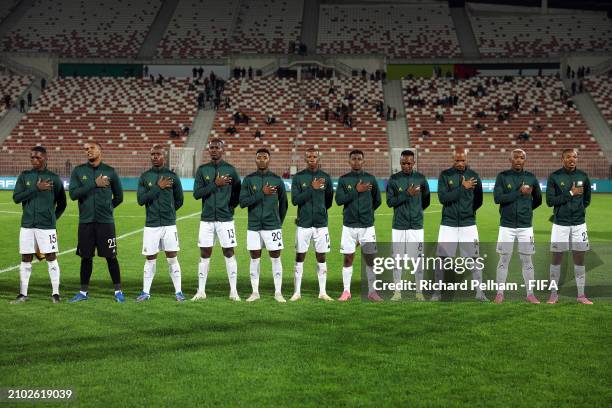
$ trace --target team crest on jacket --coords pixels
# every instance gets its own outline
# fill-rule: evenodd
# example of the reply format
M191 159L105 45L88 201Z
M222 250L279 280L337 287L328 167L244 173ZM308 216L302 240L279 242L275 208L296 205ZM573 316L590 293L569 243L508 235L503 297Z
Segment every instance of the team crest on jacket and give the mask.
M302 185L302 187L306 187L306 183L304 182Z
M148 186L151 187L152 187L152 184L149 180Z
M353 188L351 187L353 186L349 185L347 187L349 190Z
M26 186L30 186L30 181L27 181L26 184Z
M564 187L565 185L566 184L562 181L560 184L561 187Z
M210 178L208 175L205 177L205 181L206 179L207 181L211 179Z
M508 189L512 188L512 186L513 185L509 184L507 186Z
M256 189L257 191L257 187L255 184L253 187L254 192Z
M87 180L87 176L85 175L83 175L82 180Z
M453 180L449 180L449 185L453 185Z
M398 190L400 192L402 192L403 190L400 186Z

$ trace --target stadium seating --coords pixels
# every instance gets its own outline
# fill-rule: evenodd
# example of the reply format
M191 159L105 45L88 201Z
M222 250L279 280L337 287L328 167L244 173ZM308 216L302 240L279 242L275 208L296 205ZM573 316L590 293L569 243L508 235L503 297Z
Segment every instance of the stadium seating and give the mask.
M395 57L452 57L461 55L448 5L444 3L438 4L408 5L322 5L320 9L318 40L318 49L320 53L335 54L348 54L377 53Z
M206 58L224 56L228 54L232 32L232 24L240 2L236 0L180 0L172 19L158 49L158 56L166 58Z
M301 22L304 0L253 0L248 2L243 2L238 19L232 49L234 51L246 52L287 53L289 42L298 40L301 32Z
M323 168L334 176L338 176L348 171L348 152L353 149L362 149L365 153L367 170L379 176L389 175L388 146L385 121L377 116L374 106L375 101L384 99L380 82L366 81L358 78L327 80L306 80L299 82L289 79L257 78L252 80L229 80L224 94L231 99L232 108L218 111L211 136L219 136L225 140L228 159L237 165L242 174L249 173L254 170L254 151L260 147L267 147L272 153L271 168L280 173L288 171L291 165L303 167L303 154L306 148L313 146L321 150ZM350 92L354 97L353 128L347 128L330 114L328 122L324 121L324 109L333 111L338 103L347 102L343 97ZM233 136L225 134L226 127L234 124L233 115L238 110L250 117L248 126L243 123L236 125L237 133ZM316 98L322 104L320 109L311 108L307 105ZM266 125L267 115L273 115L277 122L273 125ZM258 130L263 134L259 141L253 137ZM335 93L329 94L330 85L336 89ZM368 106L362 103L367 96Z
M612 73L605 75L594 77L588 77L585 81L587 92L588 90L610 126L612 126Z
M582 52L612 50L612 25L605 13L582 13L541 15L537 14L515 14L505 13L496 15L470 15L472 26L482 55L486 57L534 57L557 56L563 53L574 51Z
M167 79L161 87L140 79L130 78L66 78L54 81L50 84L28 113L18 124L1 147L2 161L10 154L18 155L38 144L46 146L54 163L69 158L73 163L81 157L83 145L89 141L97 141L102 144L105 157L113 157L109 162L119 168L124 176L137 175L151 164L147 153L152 145L157 143L169 146L182 146L186 136L169 139L169 130L178 131L185 126L190 126L196 113L195 92L189 91L187 79Z
M37 0L32 7L12 31L3 38L2 43L4 51L32 51L56 53L65 57L135 57L139 50L161 4L161 0L111 0L100 2L94 2L82 0L58 0L51 2L44 0Z
M6 110L4 100L4 95L9 95L11 99L11 106L18 106L19 101L19 97L26 89L29 86L33 79L32 77L19 75L15 75L8 73L2 73L0 76L0 118L6 114Z
M502 77L475 77L465 81L454 81L443 79L416 79L403 81L404 96L411 143L419 152L419 168L427 174L434 175L451 164L451 150L460 146L468 149L472 161L483 176L494 177L499 168L508 165L509 152L517 147L527 151L528 167L540 177L546 177L550 171L561 166L561 151L565 148L576 148L580 151L581 164L594 176L608 177L609 164L576 108L569 108L560 98L561 82L553 77L516 77L510 82L505 82ZM495 110L497 102L503 107L513 105L515 94L519 94L519 111L509 110L509 120L499 121ZM459 103L452 107L434 106L434 101L449 95L458 95ZM475 90L481 84L487 93L481 97L467 95ZM409 99L424 98L425 107L410 106ZM529 141L518 141L518 134L526 132L531 136ZM477 111L483 111L488 115L484 118L476 117ZM444 121L436 121L436 112L444 115ZM476 129L477 122L484 126L483 130ZM537 105L540 113L534 113L533 108ZM536 87L537 80L541 82L542 87ZM429 136L423 136L423 131L429 131Z

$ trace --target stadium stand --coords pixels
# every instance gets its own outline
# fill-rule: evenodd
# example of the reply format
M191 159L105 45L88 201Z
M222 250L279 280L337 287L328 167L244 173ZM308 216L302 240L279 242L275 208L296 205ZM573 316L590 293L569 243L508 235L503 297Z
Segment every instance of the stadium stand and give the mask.
M15 128L1 147L0 156L3 165L1 170L6 174L5 166L11 163L9 156L24 154L34 145L45 145L50 152L50 167L62 170L65 160L78 161L84 157L81 151L87 141L96 141L102 144L106 160L118 168L123 176L135 176L150 165L147 153L151 146L157 143L169 146L182 146L187 137L179 135L183 126L190 126L196 113L194 92L188 89L188 79L167 79L162 86L134 78L66 78L53 81ZM176 130L180 137L169 138L170 130Z
M321 5L320 10L318 41L318 52L329 54L351 54L374 53L403 58L412 57L432 58L459 56L461 52L456 36L448 5L444 3L438 4L402 5Z
M606 75L585 78L586 88L590 93L602 113L606 119L608 124L612 127L612 71Z
M550 57L559 55L567 52L608 51L612 50L612 23L607 17L605 12L595 13L580 13L550 14L546 15L506 13L494 15L480 15L470 14L470 18L482 57Z
M233 102L231 109L218 111L211 134L225 139L228 159L237 165L242 175L254 170L254 151L260 147L267 147L272 153L271 167L280 174L288 170L292 163L301 166L304 151L311 146L321 148L323 168L334 176L338 176L348 171L348 151L359 148L365 152L368 171L379 176L387 176L389 167L388 146L385 121L375 111L375 101L384 99L380 82L367 81L357 78L326 80L309 80L298 82L291 79L257 78L252 80L231 80L226 84L225 93ZM332 111L340 104L349 102L343 97L349 93L354 95L353 126L348 128L334 118ZM238 111L249 116L249 122L235 125L237 133L233 135L225 134L226 129L234 123L233 114ZM269 115L275 116L276 124L268 125L264 122ZM320 109L308 106L316 99L320 100ZM329 119L325 121L325 108L330 110ZM259 141L254 136L258 130L262 133ZM335 93L329 94L330 86L335 88ZM369 104L362 103L367 96Z
M38 0L10 33L2 39L3 51L30 51L56 53L63 57L135 57L161 4L161 0L112 0L101 2L93 2L82 0L58 0L53 2Z
M20 95L23 93L33 80L33 78L28 76L17 75L7 72L2 72L0 75L0 118L2 118L7 112L4 99L7 94L10 98L10 102L11 106L18 106Z
M452 81L444 79L416 79L403 81L404 99L412 146L417 147L419 154L419 169L427 174L435 174L450 165L451 150L458 146L466 147L477 169L487 169L481 176L494 177L500 166L507 165L509 152L519 147L527 152L528 166L537 176L544 177L561 165L561 151L565 148L579 148L581 163L591 176L608 177L609 165L599 146L576 109L568 106L560 97L561 82L554 77L515 77L505 83L503 77L475 77L464 81ZM435 101L456 94L459 102L454 106L434 106ZM473 96L480 84L485 92L483 96ZM508 119L500 121L497 114L508 111ZM519 99L519 111L513 108L515 94ZM410 101L422 98L425 104L418 106ZM520 133L529 134L529 140L519 140ZM484 112L487 117L477 117L477 112ZM443 120L436 120L436 114L444 115ZM537 104L539 113L534 113L533 109ZM476 128L477 122L482 126L480 130ZM542 87L536 86L538 80Z
M180 0L172 19L158 49L158 56L165 58L208 58L228 55L230 47L230 40L232 33L232 26L239 0Z
M20 0L3 0L3 4L0 8L0 22L6 18L12 11L17 4L18 4Z
M268 53L286 53L290 42L298 40L301 32L301 22L304 0L254 0L247 2L242 2L232 45L232 51Z

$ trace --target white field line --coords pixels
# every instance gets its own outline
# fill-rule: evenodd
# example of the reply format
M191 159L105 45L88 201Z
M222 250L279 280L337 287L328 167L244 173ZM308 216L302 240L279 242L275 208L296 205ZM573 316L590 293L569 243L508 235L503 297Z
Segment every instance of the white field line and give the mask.
M123 234L116 239L119 240L142 232L144 228L136 230ZM186 219L191 218L197 215L201 215L201 211L177 218L177 222ZM0 270L0 274L12 271L18 269L20 265L15 265ZM76 247L58 253L58 257L59 256L70 253L76 251ZM392 216L394 213L380 213L374 215L378 216ZM21 212L0 211L0 213L21 214ZM144 218L141 216L115 216L115 218L125 217ZM423 213L438 213L442 211L436 210L434 211L426 211ZM246 219L248 216L237 216L236 219ZM341 217L342 215L341 213L336 215L331 215L331 217ZM295 218L295 215L291 215L287 217ZM71 215L74 216L79 216L77 215Z

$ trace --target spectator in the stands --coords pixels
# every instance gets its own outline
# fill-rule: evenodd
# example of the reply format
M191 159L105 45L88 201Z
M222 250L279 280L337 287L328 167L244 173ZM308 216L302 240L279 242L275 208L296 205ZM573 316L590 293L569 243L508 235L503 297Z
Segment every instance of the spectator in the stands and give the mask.
M159 75L158 73L157 84L161 86L163 85L164 77L160 74Z
M198 71L196 67L193 67L192 70L192 76L193 78L197 78L198 74Z
M259 140L262 136L262 134L260 130L257 130L254 134L254 138Z
M267 125L272 125L276 123L276 118L272 115L268 115L268 118L267 116L266 121Z
M435 116L435 121L443 123L445 120L443 113L437 112Z
M172 129L174 130L170 130L169 135L172 138L177 138L179 137L179 133L176 130Z
M427 130L423 130L421 135L422 137L426 137L430 136L430 132Z
M4 98L5 109L8 110L10 109L11 105L11 99L10 95L6 94L5 93L3 100Z
M182 135L185 136L189 136L190 131L190 127L186 126L184 126L182 130Z
M572 81L571 88L572 96L576 95L577 85L575 81Z
M46 87L47 82L45 78L41 78L41 91L44 91Z
M149 76L149 68L146 64L143 69L143 75L144 73L143 77L146 78Z
M540 111L538 105L534 105L532 112L535 114L538 114Z
M26 103L24 99L22 98L21 97L19 105L20 107L20 113L25 113L25 105Z
M198 78L200 79L202 78L204 73L204 69L200 66L198 69Z
M228 126L225 131L226 134L234 135L237 131L236 127L234 126Z
M531 137L529 133L527 131L523 131L525 132L520 133L517 138L520 141L529 141Z
M248 71L248 77L249 79L253 79L253 70L251 66L249 66Z
M395 121L397 117L397 109L395 108L393 108L392 115L392 119Z

